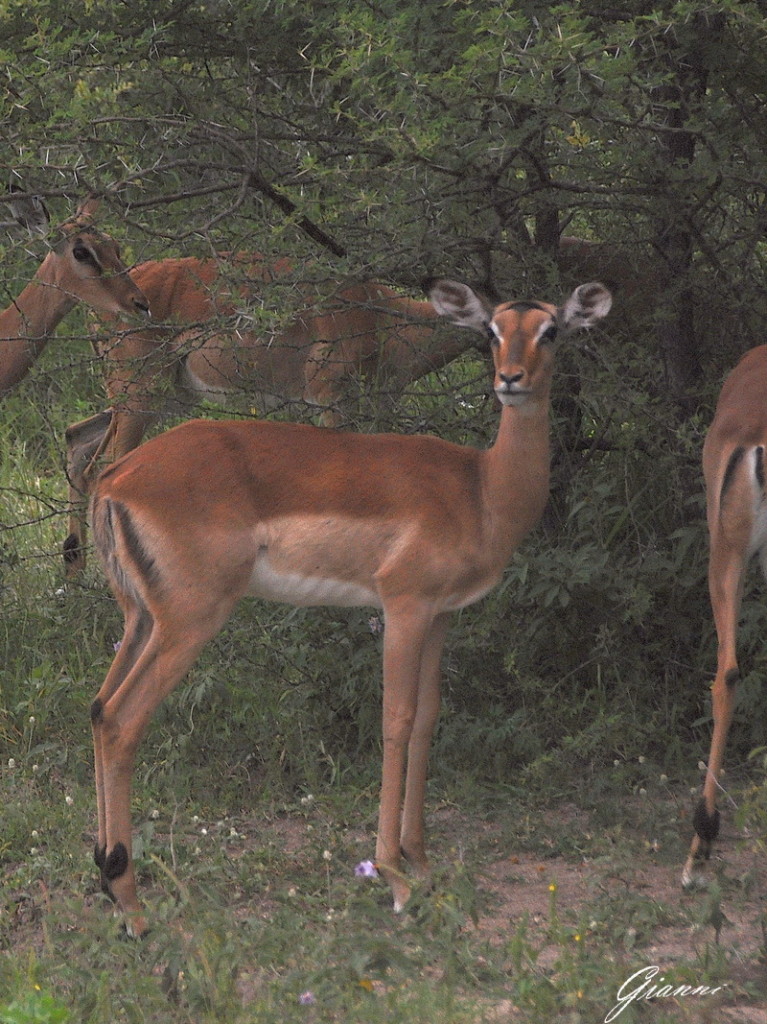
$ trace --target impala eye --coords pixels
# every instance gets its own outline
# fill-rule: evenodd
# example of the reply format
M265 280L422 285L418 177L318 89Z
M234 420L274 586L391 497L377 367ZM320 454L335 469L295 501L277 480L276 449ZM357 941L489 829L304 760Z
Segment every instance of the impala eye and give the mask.
M557 325L552 322L546 329L539 338L539 343L551 343L556 339L558 331Z
M486 330L488 339L492 347L497 347L499 343L499 338L491 323L490 322L486 324Z
M81 262L88 261L95 263L95 261L89 249L81 243L76 243L73 248L73 255L76 260Z

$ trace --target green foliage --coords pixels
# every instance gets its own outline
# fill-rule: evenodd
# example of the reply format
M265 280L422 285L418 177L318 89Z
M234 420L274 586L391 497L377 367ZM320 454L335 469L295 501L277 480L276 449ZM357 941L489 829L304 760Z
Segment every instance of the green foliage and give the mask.
M613 826L626 793L646 793L661 774L675 799L698 781L695 766L708 747L714 639L706 588L706 549L700 451L722 377L742 351L759 341L765 317L765 153L762 6L745 0L602 3L344 1L89 2L62 7L47 0L0 2L0 54L5 72L3 176L43 195L58 222L89 192L104 193L100 224L120 238L126 261L235 249L290 256L296 272L256 296L240 314L267 335L305 300L297 282L374 276L417 294L424 277L438 274L471 280L501 299L531 295L553 300L584 279L604 278L615 290L615 308L603 327L561 351L554 395L552 497L543 522L518 552L497 591L457 616L446 653L443 713L432 758L431 793L480 803L526 792L541 804L565 797L602 815L603 853L623 839ZM242 851L229 836L231 809L290 807L320 831L308 793L326 800L324 827L373 822L380 757L380 633L368 610L294 610L245 602L156 717L137 769L137 857L144 880L174 894L157 908L165 940L142 951L120 944L79 905L43 913L58 941L39 940L51 976L1 961L0 1021L261 1020L492 1020L484 994L511 999L528 1019L601 1019L626 967L606 962L605 949L639 947L673 912L650 899L627 900L620 916L598 901L588 922L569 919L552 900L548 936L558 947L553 968L541 970L542 943L524 916L514 923L504 950L480 948L469 938L479 902L473 876L459 863L438 878L435 899L418 894L400 931L369 894L328 898L327 866L285 865L279 845ZM95 566L78 583L63 585L59 550L65 531L64 428L105 404L100 366L92 355L86 314L76 309L0 413L0 777L4 807L0 852L5 882L0 933L4 954L41 877L65 891L92 872L80 837L92 831L89 706L121 635L120 615ZM480 351L413 385L396 405L380 400L380 381L362 380L350 404L356 428L425 432L483 447L493 438L497 415L487 391L487 363ZM746 755L767 742L762 705L764 590L755 573L747 589L739 638L743 669L728 755L728 792L748 775L744 815L764 819L763 763ZM49 243L8 233L1 238L3 306L20 293ZM190 801L210 827L175 848L175 818ZM604 243L583 265L557 250L562 234ZM581 851L583 836L534 839ZM248 910L256 892L267 896L269 920ZM176 925L195 892L194 927ZM427 982L440 971L451 978L446 989ZM297 1004L310 990L320 1010Z
M0 1007L0 1023L5 1024L65 1024L72 1019L68 1010L55 1000L53 996L40 990L39 986L35 986L35 991L20 1000L16 1000L4 1008Z

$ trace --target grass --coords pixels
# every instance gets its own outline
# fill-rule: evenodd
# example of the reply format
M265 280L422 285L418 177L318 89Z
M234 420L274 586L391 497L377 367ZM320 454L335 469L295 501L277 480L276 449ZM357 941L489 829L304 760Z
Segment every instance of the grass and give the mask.
M95 565L75 584L63 586L59 548L66 529L60 448L65 423L98 407L98 390L86 361L69 360L80 375L77 405L58 382L56 353L47 353L36 380L4 402L6 441L0 456L0 762L0 1024L136 1022L355 1022L568 1022L603 1021L629 976L656 963L675 983L727 987L710 998L635 1000L617 1020L665 1022L740 1020L726 1014L767 1009L762 934L765 889L759 861L766 803L760 757L740 772L737 743L731 759L738 815L723 801L728 826L709 892L681 894L677 880L690 836L689 811L710 726L690 679L704 679L712 654L696 633L705 596L695 590L704 572L696 534L677 570L637 502L627 527L623 497L610 491L617 454L607 455L599 485L573 476L556 546L545 523L493 596L457 617L445 663L444 714L435 744L427 806L436 881L431 892L416 892L407 912L395 917L380 882L354 876L354 865L372 856L377 811L381 639L365 609L300 611L246 602L199 660L187 682L159 711L139 756L133 804L139 884L154 926L145 942L127 941L99 891L92 855L95 816L88 709L121 634L120 617ZM440 403L426 393L412 423L431 423ZM746 705L755 745L759 734L755 705ZM610 558L598 557L600 535L610 539ZM444 421L463 431L464 421L450 409ZM492 412L479 410L477 432Z
M434 888L414 895L406 914L392 915L388 895L377 880L354 877L354 865L371 854L376 805L374 787L338 786L288 800L266 799L255 786L246 801L196 786L189 801L176 800L174 779L138 784L134 804L140 889L152 916L152 932L141 942L126 941L100 893L90 855L94 820L90 786L61 776L55 766L25 759L0 773L4 807L0 942L0 1021L351 1021L483 1021L602 1020L626 978L659 959L674 984L727 985L728 1002L764 1006L757 950L742 947L742 927L730 939L717 914L757 919L761 890L756 877L724 872L709 894L684 897L667 882L678 870L681 849L678 806L659 790L652 801L614 799L610 808L535 807L514 792L484 792L469 784L460 794L433 786L429 818L432 849L438 853ZM683 1012L718 1012L719 999L682 1006L657 1001L653 1021L716 1020ZM628 1021L646 1019L632 1006L621 1015Z

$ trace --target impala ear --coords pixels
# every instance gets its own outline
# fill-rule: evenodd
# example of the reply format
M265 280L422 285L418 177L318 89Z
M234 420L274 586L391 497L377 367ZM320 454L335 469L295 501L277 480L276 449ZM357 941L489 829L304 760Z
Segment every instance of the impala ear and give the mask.
M50 227L50 216L44 202L39 196L31 195L23 195L23 190L15 182L11 182L9 190L12 194L21 194L8 204L10 212L16 224L27 229L32 234L46 235Z
M426 283L426 289L430 301L439 315L447 318L460 327L472 329L484 333L492 316L492 308L466 284L446 279L437 279Z
M58 226L55 232L55 239L54 246L65 241L73 235L83 230L91 229L93 220L101 203L101 198L90 196L78 206L74 215L68 220Z
M570 331L574 331L583 328L589 328L607 315L612 305L612 296L609 290L599 282L590 282L577 287L559 310L558 321L561 326Z
M73 226L80 227L86 227L91 225L93 220L97 213L101 203L101 197L88 196L78 207L74 216L70 222Z

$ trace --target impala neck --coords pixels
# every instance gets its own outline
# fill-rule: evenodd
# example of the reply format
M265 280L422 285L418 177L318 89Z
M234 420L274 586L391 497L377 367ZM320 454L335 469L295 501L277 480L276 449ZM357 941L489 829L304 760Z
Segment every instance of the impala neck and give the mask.
M4 312L0 313L0 394L10 389L24 377L45 346L50 336L64 316L73 308L78 300L56 285L52 264L56 257L49 253L34 278Z
M488 540L496 556L511 557L511 553L539 520L549 496L550 451L549 428L549 399L547 395L527 405L518 407L503 406L496 443L483 454L483 486L491 536Z

